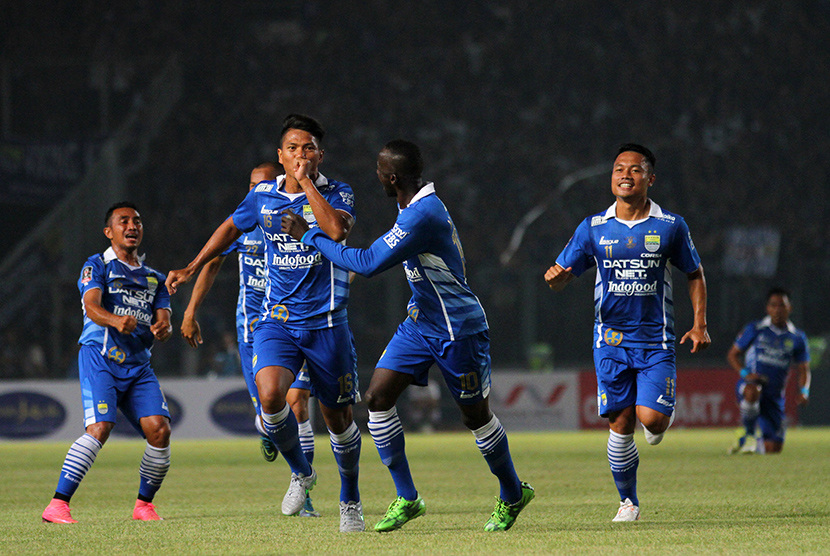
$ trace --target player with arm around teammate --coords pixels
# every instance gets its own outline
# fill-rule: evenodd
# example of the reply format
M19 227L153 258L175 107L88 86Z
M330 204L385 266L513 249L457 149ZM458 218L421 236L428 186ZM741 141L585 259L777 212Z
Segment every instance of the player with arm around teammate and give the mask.
M639 520L640 510L636 487L639 456L634 440L636 419L642 423L647 442L652 445L659 444L674 418L676 387L675 338L670 265L686 273L694 315L694 325L679 342L691 341L693 354L710 345L706 319L706 283L702 266L684 218L664 210L648 197L648 191L655 181L655 157L647 148L637 144L625 144L619 148L612 170L612 191L617 201L606 210L587 218L581 223L553 266L544 275L551 290L559 291L592 266L598 266L594 291L595 311L593 351L598 384L598 413L609 420L610 429L607 452L613 478L621 499L614 522Z
M165 399L150 363L150 351L154 340L166 341L171 334L169 294L164 287L164 275L145 265L137 252L143 237L143 225L136 206L126 201L112 206L106 214L104 233L112 244L105 252L90 257L83 266L78 284L82 299L84 326L79 342L79 374L84 412L85 433L72 444L64 461L54 497L41 516L44 522L69 524L78 522L71 517L68 503L92 465L115 425L116 413L119 408L131 424L143 433L147 442L139 470L139 490L132 519L148 521L160 520L152 502L170 466L170 417Z
M265 460L271 462L276 460L278 451L264 429L260 419L261 407L252 368L253 352L253 328L260 319L267 283L265 244L262 232L258 227L251 231L243 234L227 249L204 265L195 282L188 305L184 313L181 326L181 336L195 349L202 343L201 330L195 315L211 287L227 256L235 251L238 255L239 275L239 290L236 316L237 342L243 376L256 412L255 426L260 435L260 448ZM310 383L307 370L303 367L288 391L286 399L297 419L301 446L309 464L313 464L314 450L314 437L309 414ZM248 192L261 182L275 180L283 167L273 162L264 162L252 170L249 183ZM307 496L304 507L298 514L302 517L319 517L319 513L314 510L310 496Z
M286 213L282 220L283 231L319 250L332 261L361 275L372 276L402 262L413 295L407 307L408 318L400 325L378 362L366 395L369 412L369 428L382 461L391 473L398 495L374 530L380 532L392 531L425 513L426 506L414 485L405 452L404 433L394 404L409 385L427 385L429 367L437 364L461 412L464 425L472 431L481 452L500 484L500 492L495 509L484 527L486 531L502 531L511 528L518 515L535 495L533 488L519 479L514 468L505 431L489 407L490 365L488 324L482 306L467 284L462 247L455 227L446 208L436 194L434 184L423 182L422 175L423 163L418 147L409 141L396 140L387 144L377 158L377 174L386 194L397 199L399 215L393 228L367 249L345 247L327 236L324 228L312 227L298 214Z
M347 184L326 178L318 170L324 152L321 146L324 131L317 121L307 116L291 114L284 121L277 156L286 173L273 181L259 183L225 222L220 225L194 260L184 269L171 271L166 284L171 294L190 279L202 266L225 250L243 233L259 227L265 239L268 284L261 318L254 331L254 352L252 364L260 402L263 427L292 470L291 482L282 504L283 515L296 515L302 510L307 494L317 482L316 472L303 453L299 440L297 419L286 402L287 393L305 361L308 367L312 392L318 400L330 434L331 444L340 473L340 531L345 532L364 531L364 524L358 482L361 437L353 418L351 405L359 400L354 341L348 325L346 308L349 290L348 271L326 259L317 251L280 232L279 215L286 209L295 210L340 241L346 240L354 221L354 195Z
M789 291L777 287L770 290L767 295L766 310L767 316L762 320L749 323L738 336L727 354L728 363L740 376L735 388L744 432L729 453L781 453L785 437L784 411L785 407L785 389L791 367L797 372L799 387L797 402L800 406L808 402L811 378L809 366L810 357L807 338L804 332L796 328L789 319L792 309ZM755 430L760 425L763 442L756 445Z

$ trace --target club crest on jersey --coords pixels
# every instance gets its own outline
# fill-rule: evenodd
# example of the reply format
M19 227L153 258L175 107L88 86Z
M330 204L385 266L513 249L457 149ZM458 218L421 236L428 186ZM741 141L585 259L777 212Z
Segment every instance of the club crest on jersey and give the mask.
M659 249L660 245L660 235L645 235L644 241L644 245L645 249L649 252L655 252Z
M289 312L287 308L283 305L275 305L271 311L271 317L282 322L287 322L289 316Z
M625 241L626 241L625 247L629 248L634 248L637 244L635 238L632 236L627 236Z
M155 294L156 291L158 286L158 281L155 277L151 276L147 276L147 282L148 290L151 295Z
M621 344L623 337L622 333L611 329L607 329L604 334L604 339L607 344L611 346L617 346Z
M89 283L92 279L92 268L91 266L87 266L83 268L82 272L81 283L85 284Z
M125 352L116 347L111 347L107 354L108 358L121 365L125 360L126 356Z
M102 401L97 404L97 412L103 415L108 413L108 404Z
M315 219L313 211L310 205L303 205L303 217L307 222L311 223L315 222Z

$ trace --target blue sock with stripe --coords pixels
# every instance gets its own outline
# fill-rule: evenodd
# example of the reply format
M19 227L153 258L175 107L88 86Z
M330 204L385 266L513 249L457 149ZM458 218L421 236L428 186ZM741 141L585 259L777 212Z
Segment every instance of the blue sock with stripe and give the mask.
M639 454L634 439L634 434L622 435L611 430L607 446L608 459L614 481L620 496L620 500L630 499L633 504L639 506L636 488L637 484L637 470L639 462Z
M521 483L516 473L510 452L506 433L497 417L494 414L489 423L478 429L472 431L478 447L488 464L492 473L498 478L500 485L500 499L511 505L521 500L522 496Z
M263 411L261 415L264 427L268 435L277 447L288 464L292 472L306 476L310 475L312 471L311 466L302 450L299 440L297 419L287 403L282 410L273 415Z
M314 433L309 419L303 422L298 424L298 429L299 439L302 451L308 461L309 465L313 465L314 455Z
M170 446L163 448L152 447L148 442L139 469L140 482L138 499L147 502L151 502L159 489L170 467L170 457L171 451Z
M374 412L369 410L369 420L368 427L383 464L387 466L391 474L397 490L397 495L411 501L417 499L418 495L411 474L405 452L405 441L402 427L395 406L386 411Z
M103 444L90 434L85 433L73 443L68 452L62 467L56 491L56 497L68 502L93 464Z
M357 425L353 422L343 433L336 434L329 431L332 449L338 468L341 480L340 502L360 502L360 495L358 486L359 466L359 460L361 449L361 436Z

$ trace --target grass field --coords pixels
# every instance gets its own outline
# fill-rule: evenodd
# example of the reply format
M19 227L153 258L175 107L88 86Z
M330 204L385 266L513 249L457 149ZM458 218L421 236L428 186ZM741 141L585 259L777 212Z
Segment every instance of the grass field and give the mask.
M174 441L172 469L155 501L164 522L134 522L129 519L137 490L137 469L143 448L142 442L113 441L104 448L71 503L77 526L42 524L39 516L51 497L69 443L0 443L0 555L50 554L240 554L355 554L462 555L588 554L592 556L655 554L830 554L830 430L805 428L789 430L786 448L780 456L726 456L726 449L734 439L732 430L672 430L659 447L647 446L639 430L641 521L634 523L610 523L618 504L605 455L606 432L514 433L509 438L519 476L534 485L538 494L509 532L493 534L482 531L498 490L469 433L408 434L407 449L415 480L427 505L427 514L395 532L381 535L370 530L394 497L394 488L368 434L364 434L360 483L368 531L362 534L339 534L337 505L339 482L327 438L317 436L316 465L320 479L312 495L322 519L287 518L278 511L288 480L287 466L281 458L269 465L261 459L256 439L217 441Z

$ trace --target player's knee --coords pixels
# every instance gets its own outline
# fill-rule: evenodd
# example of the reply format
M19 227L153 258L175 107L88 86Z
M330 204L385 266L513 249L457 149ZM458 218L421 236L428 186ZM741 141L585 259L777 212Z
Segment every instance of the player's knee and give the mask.
M369 411L377 412L378 411L386 411L392 408L395 404L395 400L381 391L372 389L371 388L365 393L365 398Z
M107 440L114 426L114 423L104 421L102 422L94 423L86 427L86 433L89 434L95 438L103 445Z
M168 446L170 442L171 428L167 419L163 417L162 419L143 425L144 433L148 443L152 446L159 448L163 448Z

